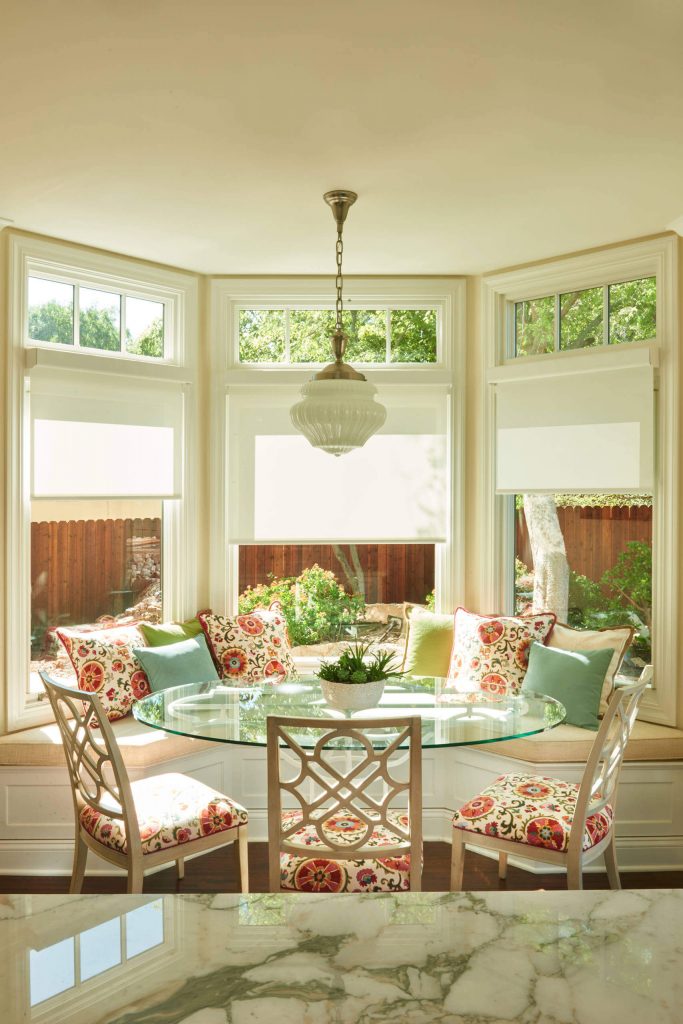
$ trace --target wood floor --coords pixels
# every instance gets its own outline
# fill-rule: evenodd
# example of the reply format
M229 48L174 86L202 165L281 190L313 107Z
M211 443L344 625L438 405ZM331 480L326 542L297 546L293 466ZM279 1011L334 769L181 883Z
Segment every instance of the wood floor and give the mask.
M235 844L186 862L185 879L178 882L174 867L145 877L144 891L157 893L236 892L239 888ZM508 890L565 889L565 875L535 874L510 866L506 882L498 882L496 861L468 852L465 859L464 890L475 891L497 889ZM442 842L425 842L424 850L423 891L447 891L449 887L450 861L450 845ZM69 880L66 876L0 876L0 893L60 893L68 891ZM683 888L683 871L670 872L622 872L623 888ZM249 847L250 888L252 892L268 892L267 871L267 843L253 842ZM86 879L84 891L88 893L108 893L125 892L125 879L121 876L96 876ZM608 888L605 873L587 873L584 877L585 888Z

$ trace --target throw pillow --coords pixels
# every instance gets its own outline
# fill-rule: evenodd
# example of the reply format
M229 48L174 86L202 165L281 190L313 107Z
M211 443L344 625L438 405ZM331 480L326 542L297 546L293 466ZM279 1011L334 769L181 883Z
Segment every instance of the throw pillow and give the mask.
M498 694L519 693L527 669L530 646L534 640L545 644L557 617L552 613L524 616L482 616L458 607L455 614L455 632L448 677L454 681L456 689L462 691L481 690Z
M157 692L176 686L213 681L218 679L218 674L208 649L204 633L179 642L173 642L165 646L138 648L134 648L133 652L140 662L147 674L152 691Z
M448 675L454 630L454 616L433 613L417 605L409 609L407 641L402 671L414 675L444 677Z
M105 713L110 721L125 717L129 712L134 701L148 695L151 691L147 675L134 654L134 648L144 645L144 639L137 626L126 626L94 631L84 631L68 629L57 629L57 634L70 659L77 677L77 685L80 690L98 695Z
M203 634L201 625L196 617L181 623L173 622L160 624L140 623L140 629L143 634L148 646L153 647L165 646L184 641Z
M277 609L256 609L247 614L231 617L221 616L209 611L198 613L198 619L203 628L214 663L221 678L236 682L251 684L266 679L287 676L291 678L297 675L284 616L281 611Z
M547 646L534 642L531 648L528 670L522 685L522 692L533 692L552 697L560 701L566 708L565 723L594 731L599 727L598 715L602 688L614 651L609 648L593 651L571 651Z
M610 649L614 652L603 684L600 706L601 714L606 710L608 700L614 688L615 676L633 639L634 629L629 626L607 628L595 630L584 630L576 629L564 624L556 623L548 641L555 648L573 651L588 651Z

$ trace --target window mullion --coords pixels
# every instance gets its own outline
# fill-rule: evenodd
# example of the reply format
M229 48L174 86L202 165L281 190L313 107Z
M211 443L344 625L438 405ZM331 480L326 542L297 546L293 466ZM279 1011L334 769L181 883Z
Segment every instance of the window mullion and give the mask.
M558 292L555 296L554 340L554 351L559 353L561 346L561 297Z
M605 285L603 288L603 345L609 345L609 285Z
M73 300L73 335L74 347L80 347L80 286L74 283L73 290L74 297Z

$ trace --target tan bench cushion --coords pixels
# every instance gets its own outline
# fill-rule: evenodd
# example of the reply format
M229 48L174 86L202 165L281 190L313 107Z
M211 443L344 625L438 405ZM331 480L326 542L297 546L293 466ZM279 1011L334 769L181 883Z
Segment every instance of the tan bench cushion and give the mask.
M148 727L138 722L131 715L111 723L126 765L130 768L144 768L205 749L211 745L208 741L198 740L172 734ZM60 734L57 724L50 724L0 737L0 765L29 765L66 767L66 763Z
M487 749L492 753L515 758L532 763L581 762L586 761L597 733L574 726L563 724L551 730L520 739L504 741L490 745ZM683 759L683 730L637 721L634 726L627 748L625 759L629 761L672 760Z

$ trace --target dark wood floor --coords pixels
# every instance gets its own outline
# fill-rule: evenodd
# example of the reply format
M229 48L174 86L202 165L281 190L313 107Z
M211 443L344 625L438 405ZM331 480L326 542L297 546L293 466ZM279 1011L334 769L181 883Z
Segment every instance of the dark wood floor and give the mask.
M174 867L145 877L144 891L161 893L234 892L239 890L235 845L186 862L185 879L178 882ZM465 859L464 890L475 891L496 889L513 890L562 889L566 887L564 875L545 874L541 875L510 867L506 881L498 882L496 861L468 852ZM428 891L445 891L449 890L450 844L438 842L426 842L424 849L423 890ZM59 893L68 891L69 879L64 876L0 876L0 893ZM670 872L622 872L623 888L683 888L683 871ZM250 888L252 892L267 892L267 843L253 842L249 846ZM84 892L89 893L113 893L126 891L123 876L96 876L86 879ZM605 873L585 874L584 884L587 889L608 887Z

